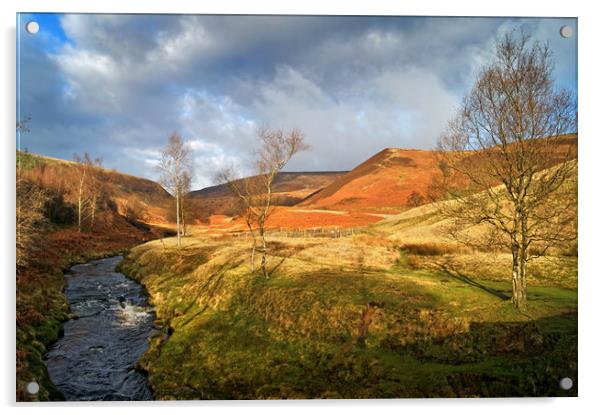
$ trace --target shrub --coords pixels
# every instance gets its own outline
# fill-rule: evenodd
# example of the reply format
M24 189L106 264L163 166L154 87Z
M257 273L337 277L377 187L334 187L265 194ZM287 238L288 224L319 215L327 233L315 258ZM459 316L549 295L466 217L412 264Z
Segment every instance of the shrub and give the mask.
M76 210L73 204L66 202L62 193L53 192L49 197L44 204L44 215L48 220L50 222L59 225L69 225L75 223L76 219Z
M425 203L425 198L419 193L415 191L409 195L407 199L406 204L411 207L417 207Z
M399 248L407 253L422 256L434 256L450 254L457 253L462 250L458 246L450 244L446 244L430 242L423 243L410 243L404 244Z

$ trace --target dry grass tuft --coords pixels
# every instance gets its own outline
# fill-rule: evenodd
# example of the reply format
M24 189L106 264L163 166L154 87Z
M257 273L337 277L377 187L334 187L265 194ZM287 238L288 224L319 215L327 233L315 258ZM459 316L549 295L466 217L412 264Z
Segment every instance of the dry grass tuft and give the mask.
M462 253L469 253L471 252L470 248L456 244L432 242L425 242L421 243L406 243L401 245L399 248L409 254L424 256L435 256L448 255Z

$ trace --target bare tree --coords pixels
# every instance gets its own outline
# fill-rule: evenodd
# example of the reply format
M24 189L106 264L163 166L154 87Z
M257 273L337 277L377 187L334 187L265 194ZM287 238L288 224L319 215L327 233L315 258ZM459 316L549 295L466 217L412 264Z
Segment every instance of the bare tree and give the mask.
M232 169L225 169L219 176L221 181L227 183L230 189L243 204L243 216L252 238L252 271L254 271L254 259L255 253L258 247L262 255L261 268L264 277L269 277L267 266L268 247L266 237L266 222L272 210L273 186L277 175L294 155L309 148L305 143L303 134L299 129L294 129L287 133L280 129L271 129L266 127L258 130L257 135L260 142L260 146L256 163L256 176L242 179L237 179Z
M77 187L76 192L78 223L78 232L82 232L85 221L91 219L90 231L92 228L95 216L100 189L98 176L101 163L100 158L92 159L87 152L82 157L77 154L74 155L75 167L77 174Z
M255 272L255 256L257 248L257 238L256 225L264 193L263 182L258 176L239 178L232 167L228 167L217 174L217 181L226 184L230 190L237 198L237 202L232 206L231 210L243 218L251 236L252 246L250 261L251 267L251 272Z
M533 40L524 32L519 35L509 34L498 42L495 57L491 63L482 70L472 90L466 95L458 115L450 123L440 142L442 197L456 200L440 204L443 211L457 231L450 234L469 244L495 246L511 251L512 257L512 301L518 309L526 308L526 264L536 255L532 253L536 245L540 256L550 248L576 239L576 138L571 139L563 135L576 129L576 107L574 97L567 90L557 90L553 85L551 55L548 46ZM472 232L465 230L474 225Z
M188 147L177 133L173 133L169 138L166 146L162 153L162 157L159 163L158 168L161 173L160 183L174 196L176 204L176 220L177 246L181 248L181 238L182 234L181 223L181 210L180 206L184 192L184 185L190 182L191 177L190 156L190 151Z
M74 160L77 164L76 163L77 177L77 204L78 226L78 232L82 232L82 226L84 210L85 202L85 187L87 176L88 171L85 165L84 166L82 158L77 154L74 155Z
M89 219L89 230L93 231L100 199L104 190L104 182L101 177L101 169L102 161L99 157L92 160L90 156L86 153L83 161L88 168L89 175L86 185L86 192L88 196L87 210L88 210L87 216Z

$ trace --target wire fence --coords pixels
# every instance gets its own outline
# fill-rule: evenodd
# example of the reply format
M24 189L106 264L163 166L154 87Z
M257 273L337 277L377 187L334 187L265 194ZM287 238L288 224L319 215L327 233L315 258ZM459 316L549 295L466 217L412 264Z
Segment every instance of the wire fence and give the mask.
M338 238L350 236L357 234L362 230L358 228L322 227L315 227L313 228L282 228L266 230L266 237L289 238ZM238 237L245 237L250 236L250 231L237 231L232 233L233 236Z

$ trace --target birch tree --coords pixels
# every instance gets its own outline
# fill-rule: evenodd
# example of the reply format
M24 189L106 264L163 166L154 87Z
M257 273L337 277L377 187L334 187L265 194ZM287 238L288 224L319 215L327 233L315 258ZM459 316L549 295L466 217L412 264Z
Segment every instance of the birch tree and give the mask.
M104 190L104 183L101 177L101 169L102 161L99 157L92 160L90 156L86 153L83 161L88 169L88 177L86 185L86 190L88 198L87 201L87 219L89 219L89 230L93 231L99 207L99 203Z
M527 300L526 285L527 263L536 256L546 254L551 247L562 245L576 240L576 139L570 139L564 134L576 130L576 107L574 97L568 91L555 88L552 76L552 57L548 46L532 40L527 33L510 33L498 42L495 57L480 73L472 89L465 97L457 115L451 122L439 142L441 161L443 196L456 201L441 204L442 211L456 228L452 235L470 244L479 244L508 250L512 256L512 301L518 309L525 309ZM475 226L486 231L461 232L471 226Z
M181 221L181 205L184 192L184 186L192 177L190 161L190 151L188 147L177 133L173 133L169 138L166 146L163 151L161 159L159 163L158 168L161 173L160 181L167 191L171 193L175 199L175 203L177 243L179 249L181 246L181 238L182 234Z
M273 209L272 199L274 182L278 174L296 153L310 148L305 144L303 133L296 128L287 133L281 129L271 129L266 127L258 130L257 135L260 144L256 162L256 175L249 178L237 179L232 169L225 170L220 176L222 182L226 182L233 193L242 203L244 208L243 216L252 238L252 270L254 270L254 257L257 249L261 254L261 262L260 267L264 277L270 277L267 267L268 247L266 236L266 222Z
M231 192L236 196L237 202L233 207L234 212L243 219L251 237L251 244L250 267L252 273L255 273L255 257L257 249L257 241L258 235L256 231L256 225L260 209L263 192L262 180L257 176L239 178L232 167L228 167L217 174L217 181L226 184Z
M98 175L101 162L100 158L92 159L87 152L82 156L74 154L75 168L77 177L76 186L76 199L78 223L78 232L82 232L84 226L86 221L91 219L90 231L92 228L96 212L98 199L100 190Z
M189 194L191 190L191 185L192 177L189 171L184 173L182 180L182 190L180 206L180 211L179 209L181 219L180 220L182 236L186 236L188 228L188 222L189 212L190 206Z

